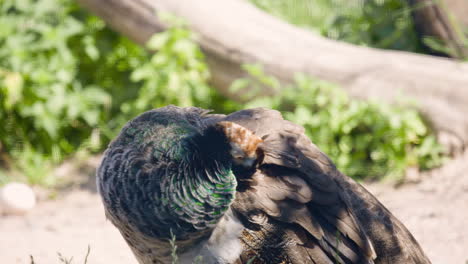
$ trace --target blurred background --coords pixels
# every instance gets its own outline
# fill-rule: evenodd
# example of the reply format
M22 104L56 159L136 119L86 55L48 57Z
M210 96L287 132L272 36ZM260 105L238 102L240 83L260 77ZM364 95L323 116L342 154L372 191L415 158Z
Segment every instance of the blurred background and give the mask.
M4 189L0 194L0 212L4 206L0 222L0 263L72 263L83 263L90 245L89 263L136 263L117 231L105 219L94 182L94 170L99 165L101 153L126 122L142 112L169 104L207 108L219 113L228 113L245 108L262 106L280 110L285 118L302 125L313 142L334 161L341 171L366 185L408 226L434 263L468 263L468 233L465 228L468 211L468 157L464 150L468 137L468 119L465 115L468 105L468 0L230 0L208 1L201 6L188 1L6 0L0 0L0 182ZM23 183L10 191L4 190L11 183ZM379 66L384 73L373 76Z

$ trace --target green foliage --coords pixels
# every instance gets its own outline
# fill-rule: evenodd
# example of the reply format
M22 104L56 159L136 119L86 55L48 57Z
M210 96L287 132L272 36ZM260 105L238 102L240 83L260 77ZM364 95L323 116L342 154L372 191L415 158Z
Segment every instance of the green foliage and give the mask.
M39 1L27 0L5 0L0 3L0 67L0 119L4 122L0 128L1 150L10 153L18 162L18 167L24 171L29 181L36 183L41 181L41 175L50 174L45 170L52 163L60 161L64 156L74 152L92 133L92 128L98 125L104 108L110 104L110 97L107 92L95 85L77 78L81 75L79 49L90 50L89 45L80 45L86 40L85 24L70 14L76 12L76 8L70 1L60 0L43 0Z
M413 25L409 7L407 1L403 0L292 0L249 0L260 8L293 24L301 26L312 30L329 38L346 41L351 43L368 46L387 49L393 49L420 52L422 51L420 44Z
M203 59L203 54L193 40L195 36L185 26L183 22L166 14L159 15L174 25L165 32L156 35L148 41L147 50L110 30L101 19L90 15L80 9L70 0L5 0L0 3L0 106L0 119L4 122L0 129L0 151L8 153L16 160L14 167L22 172L31 184L53 184L50 167L79 150L98 151L115 136L125 122L143 111L169 104L185 106L194 105L205 107L216 104L221 107L225 100L206 85L209 73Z
M440 165L443 160L442 156L443 150L429 130L416 110L409 107L392 106L379 102L352 100L340 89L335 85L300 75L296 76L295 83L279 90L281 85L273 77L265 75L261 67L249 65L244 68L253 78L253 82L246 79L239 80L233 84L234 89L241 89L249 87L255 91L264 86L279 91L279 95L272 97L261 97L248 103L245 107L255 107L262 106L280 110L287 119L305 127L306 133L319 148L331 158L344 173L356 179L378 179L384 177L388 177L394 180L400 180L408 167L415 167L421 169L428 169Z
M435 37L428 36L423 38L423 43L430 48L435 51L444 54L446 54L453 58L458 58L463 61L468 61L468 57L463 57L463 53L462 55L459 50L452 47L448 45L441 40ZM464 49L468 49L468 31L467 33L460 35L461 44L460 48Z
M126 113L138 114L148 109L164 106L168 104L173 104L181 106L210 106L213 95L213 90L206 84L209 77L209 72L204 61L204 57L197 44L193 41L194 37L192 32L188 30L184 23L166 14L160 14L160 16L168 20L169 24L176 25L163 32L155 35L147 42L147 48L155 52L150 59L134 70L131 75L131 79L142 84L136 99L123 105L122 110Z

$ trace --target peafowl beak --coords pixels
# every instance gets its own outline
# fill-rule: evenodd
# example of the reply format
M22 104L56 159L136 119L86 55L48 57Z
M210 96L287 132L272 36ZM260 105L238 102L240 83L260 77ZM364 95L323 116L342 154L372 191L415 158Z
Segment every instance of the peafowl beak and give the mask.
M230 142L231 149L230 152L231 155L235 164L236 165L241 166L247 168L251 168L254 164L257 159L257 156L255 152L250 156L249 156L243 151L239 145L233 142Z

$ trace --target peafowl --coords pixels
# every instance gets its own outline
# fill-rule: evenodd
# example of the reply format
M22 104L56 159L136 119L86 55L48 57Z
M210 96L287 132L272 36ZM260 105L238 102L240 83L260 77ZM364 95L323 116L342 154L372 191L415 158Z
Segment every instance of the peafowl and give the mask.
M169 106L146 112L127 123L117 138L109 145L97 173L97 186L103 202L107 218L116 226L141 264L158 263L328 263L425 264L430 262L412 235L377 199L358 183L339 172L331 160L306 137L302 127L283 119L279 112L262 108L243 110L227 115L211 114L206 110L194 107L184 108Z

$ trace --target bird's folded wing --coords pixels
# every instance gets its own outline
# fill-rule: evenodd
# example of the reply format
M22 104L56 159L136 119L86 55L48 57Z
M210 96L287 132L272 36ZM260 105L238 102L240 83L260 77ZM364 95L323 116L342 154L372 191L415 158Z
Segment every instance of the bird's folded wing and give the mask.
M240 111L226 117L225 120L235 122L249 129L264 140L259 147L262 156L257 170L250 179L246 180L245 187L238 192L233 207L243 220L251 224L251 228L244 233L244 242L258 255L259 251L277 251L276 256L272 256L267 262L271 263L277 257L278 262L285 261L296 263L372 263L376 256L372 245L358 220L350 206L345 193L334 179L339 173L332 163L304 134L303 128L283 119L277 111L259 108Z

